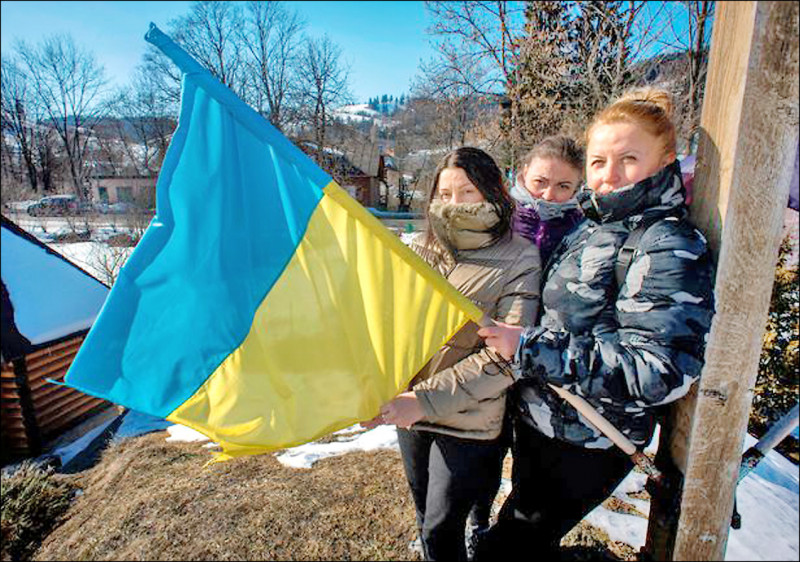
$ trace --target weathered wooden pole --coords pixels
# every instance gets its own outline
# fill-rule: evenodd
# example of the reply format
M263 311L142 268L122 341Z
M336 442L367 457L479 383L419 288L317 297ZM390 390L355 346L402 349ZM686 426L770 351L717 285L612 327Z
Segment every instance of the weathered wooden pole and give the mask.
M672 408L670 433L663 437L674 462L684 476L679 515L674 529L654 528L653 521L664 520L664 513L652 512L648 538L653 558L668 560L724 560L732 515L735 489L766 322L785 209L798 141L798 2L749 2L717 2L702 117L691 214L694 224L705 233L718 264L715 290L717 310L708 339L704 369L695 393Z

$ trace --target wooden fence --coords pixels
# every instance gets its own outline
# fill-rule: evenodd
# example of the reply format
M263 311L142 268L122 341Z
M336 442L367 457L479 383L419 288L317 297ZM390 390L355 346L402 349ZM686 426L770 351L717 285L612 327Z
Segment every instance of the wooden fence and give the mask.
M71 388L51 383L47 379L62 381L85 336L85 333L60 341L2 365L0 373L0 404L2 444L4 461L22 457L34 456L41 453L44 445L87 418L111 406L110 402L83 393Z

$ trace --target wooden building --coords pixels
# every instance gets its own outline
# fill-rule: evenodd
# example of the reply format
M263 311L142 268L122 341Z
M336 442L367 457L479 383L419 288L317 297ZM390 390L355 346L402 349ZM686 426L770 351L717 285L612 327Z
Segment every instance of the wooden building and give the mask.
M81 344L104 302L110 288L20 228L6 217L2 217L2 362L0 372L0 438L2 442L2 462L38 455L49 442L87 418L111 406L108 402L56 383L62 381Z

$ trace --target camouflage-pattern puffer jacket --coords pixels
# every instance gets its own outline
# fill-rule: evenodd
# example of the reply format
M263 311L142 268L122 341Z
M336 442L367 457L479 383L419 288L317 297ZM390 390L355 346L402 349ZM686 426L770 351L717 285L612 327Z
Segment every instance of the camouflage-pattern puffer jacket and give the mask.
M655 423L652 407L668 403L682 397L701 373L706 338L714 312L713 282L714 269L704 236L689 223L678 161L653 176L602 196L583 190L578 197L588 219L562 240L545 275L542 293L543 316L538 326L524 331L515 360L512 398L523 419L545 435L587 448L610 448L613 443L545 384L555 384L583 397L636 445L646 444L651 438ZM622 286L618 290L614 270L618 253L629 234L642 221L653 221L641 237Z

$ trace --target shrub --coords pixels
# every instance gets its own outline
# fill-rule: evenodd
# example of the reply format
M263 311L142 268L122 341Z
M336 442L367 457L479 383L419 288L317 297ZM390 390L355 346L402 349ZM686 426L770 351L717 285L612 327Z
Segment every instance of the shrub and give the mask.
M787 262L791 252L791 239L787 236L781 244L773 288L769 313L759 365L759 369L749 422L749 432L759 438L777 421L797 403L800 378L797 367L800 360L799 334L800 328L800 282L798 276L798 265L788 266ZM797 440L793 437L788 437L778 449L797 462Z
M1 505L0 528L2 532L2 560L26 560L38 547L45 536L57 525L69 506L75 487L54 477L52 468L43 469L27 461L14 472L0 476L0 499Z

